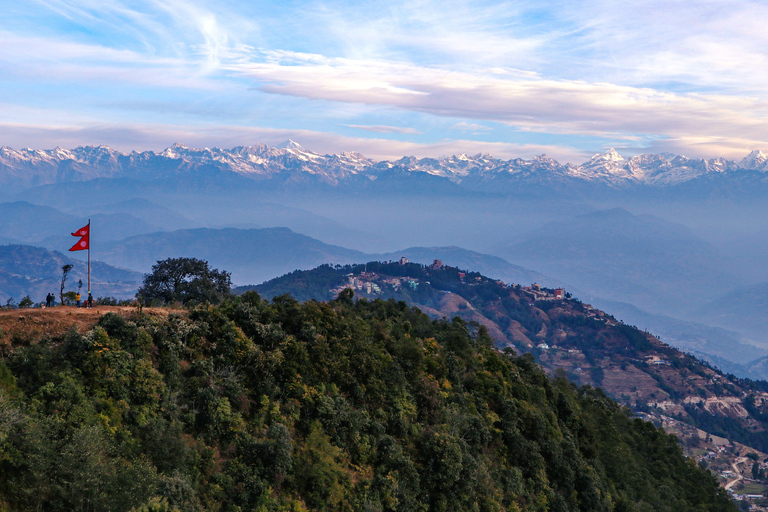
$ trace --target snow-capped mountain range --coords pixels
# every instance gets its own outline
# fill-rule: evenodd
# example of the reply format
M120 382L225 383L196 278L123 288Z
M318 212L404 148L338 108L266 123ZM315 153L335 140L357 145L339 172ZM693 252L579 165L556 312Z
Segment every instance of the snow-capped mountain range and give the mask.
M694 159L672 154L643 154L624 159L615 149L596 154L582 165L562 164L544 154L529 160L519 159L501 160L486 154L468 156L464 154L437 158L404 157L394 161L374 161L356 152L322 155L308 150L291 140L274 147L262 144L224 149L214 148L195 149L176 144L158 153L152 151L123 153L104 146L87 146L69 150L58 148L47 150L0 148L0 184L7 189L21 189L39 185L103 178L119 177L146 180L171 176L182 177L185 173L202 172L232 173L258 180L266 180L279 177L289 182L310 179L336 185L352 177L363 177L373 180L389 170L426 174L443 178L470 188L494 186L502 181L543 185L558 183L596 183L615 188L623 188L640 185L659 187L676 185L709 176L744 173L759 174L761 179L768 179L768 157L757 149L738 162L722 159Z

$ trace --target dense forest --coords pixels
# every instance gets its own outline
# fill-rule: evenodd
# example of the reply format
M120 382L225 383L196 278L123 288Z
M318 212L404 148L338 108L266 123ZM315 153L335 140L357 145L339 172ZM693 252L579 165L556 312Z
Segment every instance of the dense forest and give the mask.
M475 272L465 271L455 267L393 262L370 262L359 265L324 265L311 270L297 270L254 287L262 296L271 297L288 293L300 300L330 300L341 287L353 285L352 278L377 284L379 288L371 293L359 285L356 292L370 299L379 298L401 300L422 308L434 317L460 317L485 324L499 349L509 345L519 353L530 352L549 374L560 368L576 384L603 388L615 399L639 412L672 417L713 434L768 453L768 410L761 395L768 389L766 382L743 379L718 373L712 366L659 341L655 337L575 299L555 300L551 290L544 288L538 294L519 285L508 285ZM747 414L725 409L706 409L703 402L685 401L690 397L709 398L724 397L741 401ZM418 282L417 286L394 286L392 277L411 279ZM673 410L659 410L655 404L670 401L680 404ZM462 298L466 303L445 301L449 296ZM660 364L648 363L648 357L659 360Z
M31 340L17 337L0 341L0 510L147 511L151 510L272 511L332 510L349 511L725 511L736 510L711 476L684 456L675 438L632 416L597 389L575 387L564 378L548 378L530 357L495 350L485 328L459 320L433 320L400 300L357 300L349 289L330 302L299 302L285 295L266 302L255 291L211 305L172 312L166 316L105 314L91 330Z

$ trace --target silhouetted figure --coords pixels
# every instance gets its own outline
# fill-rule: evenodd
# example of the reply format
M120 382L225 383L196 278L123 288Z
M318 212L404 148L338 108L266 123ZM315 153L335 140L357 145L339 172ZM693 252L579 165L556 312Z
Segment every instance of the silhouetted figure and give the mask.
M93 305L93 298L91 293L89 291L88 296L88 309L91 309Z
M48 293L46 297L46 307L51 307L53 302L54 298L53 294L49 293Z

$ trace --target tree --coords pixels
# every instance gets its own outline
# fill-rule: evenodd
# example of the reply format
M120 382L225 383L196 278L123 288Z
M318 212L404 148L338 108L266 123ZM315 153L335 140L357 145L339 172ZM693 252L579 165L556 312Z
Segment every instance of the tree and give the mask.
M160 261L153 265L151 273L145 275L142 286L136 295L147 303L157 299L166 303L179 302L186 305L204 303L218 303L230 295L231 281L229 272L209 268L208 261L184 257L180 258L170 258Z
M31 307L34 303L29 295L24 296L19 303L19 307L22 308L27 308Z
M67 279L69 272L72 270L73 266L72 264L66 264L62 266L62 277L60 289L60 301L62 305L65 304L64 297L64 293L65 283Z
M63 300L62 305L72 305L76 300L76 292L72 291L68 291L63 293Z

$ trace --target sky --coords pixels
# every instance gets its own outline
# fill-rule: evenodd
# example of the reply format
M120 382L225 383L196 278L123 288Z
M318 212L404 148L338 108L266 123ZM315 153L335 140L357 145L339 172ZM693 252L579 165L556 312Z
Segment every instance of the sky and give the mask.
M229 147L261 143L275 145L289 138L318 153L357 151L376 159L486 153L501 158L528 158L542 153L576 165L614 146L623 155L670 152L696 157L740 159L754 149L768 150L768 3L744 1L534 1L488 2L400 0L377 1L133 0L0 0L0 146L42 149L105 144L122 151L161 150L177 142L192 147Z

